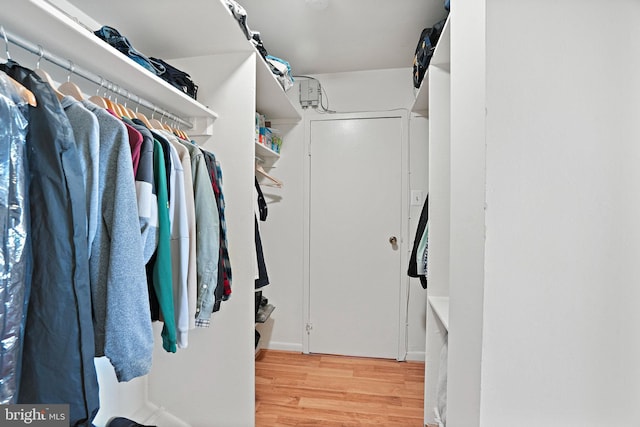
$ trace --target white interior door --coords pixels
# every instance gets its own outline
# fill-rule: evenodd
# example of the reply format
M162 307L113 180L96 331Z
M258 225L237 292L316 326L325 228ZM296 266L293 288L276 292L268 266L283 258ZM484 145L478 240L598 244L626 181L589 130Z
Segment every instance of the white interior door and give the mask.
M372 357L396 358L398 354L399 317L402 210L402 119L398 117L386 118L346 119L312 121L310 127L311 144L310 151L309 290L309 352L324 353Z

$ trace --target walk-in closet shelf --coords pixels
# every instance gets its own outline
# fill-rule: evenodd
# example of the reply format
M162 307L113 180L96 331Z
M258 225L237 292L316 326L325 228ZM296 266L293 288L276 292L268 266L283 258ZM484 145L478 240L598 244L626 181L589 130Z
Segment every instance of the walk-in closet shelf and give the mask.
M40 0L28 0L17 2L1 0L0 4L3 11L1 23L9 32L28 40L59 56L72 62L78 66L88 70L105 79L105 85L109 81L130 92L172 112L184 119L199 117L213 119L217 116L215 112L179 91L160 78L152 74L111 47L85 28L47 2ZM34 63L38 58L34 55Z
M245 52L257 52L251 43L247 41L238 23L232 17L228 7L219 0L195 0L178 5L174 1L164 0L157 1L145 0L133 2L126 0L111 0L106 8L102 2L88 2L72 0L74 4L91 17L100 19L98 25L109 25L121 31L137 49L149 56L162 57L166 59L194 57L215 54ZM256 53L256 109L271 119L292 119L297 121L301 119L301 115L285 95L281 86L262 57ZM215 19L215 24L211 18L227 14L231 19ZM163 23L170 23L170 28L157 31ZM153 19L135 19L141 16L148 16L152 10ZM264 40L265 45L268 50L268 40ZM60 3L64 0L53 0Z
M255 144L256 150L256 157L257 157L264 161L274 161L280 158L280 154L260 143L256 142Z
M447 71L450 71L450 18L448 18L446 22L430 63L430 65L425 75L420 88L417 91L415 101L411 108L411 112L422 114L428 117L429 105L429 69L432 67L438 67Z

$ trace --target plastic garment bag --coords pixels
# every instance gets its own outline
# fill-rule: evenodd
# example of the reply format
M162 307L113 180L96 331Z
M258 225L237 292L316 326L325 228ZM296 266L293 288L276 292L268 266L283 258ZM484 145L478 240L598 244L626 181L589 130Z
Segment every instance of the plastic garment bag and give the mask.
M0 72L0 221L2 237L0 248L0 404L8 404L16 402L20 371L24 324L29 278L27 255L27 233L28 229L26 155L25 147L28 121L25 116L28 112L26 106L16 104L23 102L4 73Z

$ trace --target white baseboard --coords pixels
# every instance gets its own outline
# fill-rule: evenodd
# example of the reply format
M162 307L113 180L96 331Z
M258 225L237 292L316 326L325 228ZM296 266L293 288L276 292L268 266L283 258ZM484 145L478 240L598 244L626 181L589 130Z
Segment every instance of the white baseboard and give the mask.
M426 359L425 352L423 351L409 351L406 356L406 360L411 361L423 361L423 363Z
M303 345L300 343L274 342L272 341L266 343L260 342L259 346L261 349L280 350L282 351L303 352ZM406 356L406 360L413 361L425 361L426 357L424 351L409 351Z
M264 349L278 350L287 351L298 352L303 353L303 345L300 343L272 342L267 343L261 343L264 345L260 346Z

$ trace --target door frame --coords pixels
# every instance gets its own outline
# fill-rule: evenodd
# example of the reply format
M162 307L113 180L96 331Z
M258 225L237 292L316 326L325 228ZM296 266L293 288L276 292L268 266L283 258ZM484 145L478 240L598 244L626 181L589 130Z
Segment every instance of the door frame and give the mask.
M311 185L311 123L315 121L362 119L401 118L401 225L401 233L399 245L400 255L400 268L398 272L399 293L399 310L397 318L397 361L406 361L408 350L408 316L409 278L406 271L409 255L409 199L409 112L404 109L392 110L394 111L327 114L323 115L315 114L306 115L304 122L305 143L304 150L303 173L304 203L303 212L303 251L303 320L302 324L303 348L303 354L309 354L309 336L308 325L310 325L310 207L311 199L310 195Z

